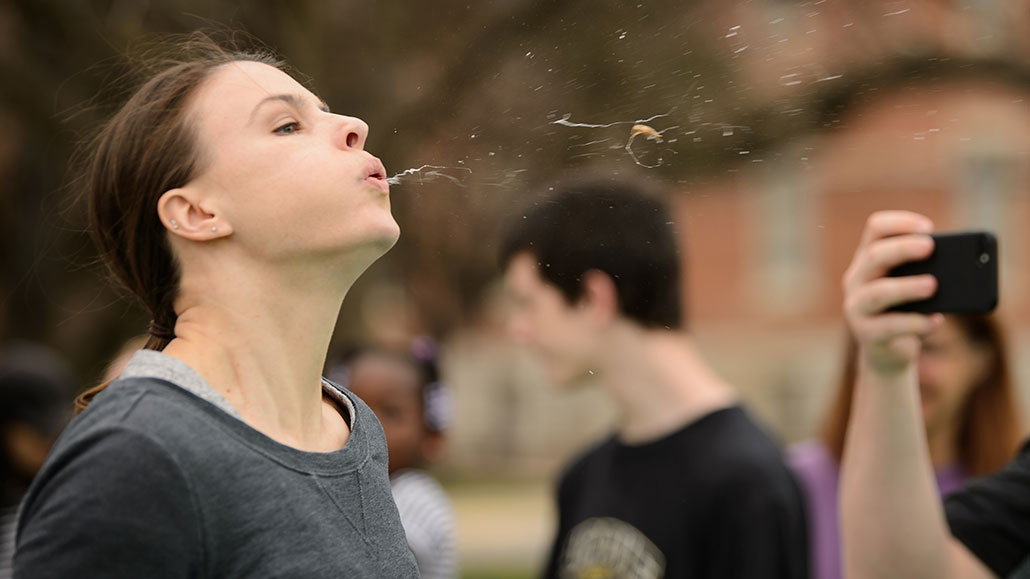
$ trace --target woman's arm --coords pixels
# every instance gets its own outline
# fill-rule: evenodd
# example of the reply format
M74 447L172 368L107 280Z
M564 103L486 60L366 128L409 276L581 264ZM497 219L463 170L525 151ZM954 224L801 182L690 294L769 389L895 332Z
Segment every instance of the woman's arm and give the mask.
M929 297L936 291L936 282L930 275L901 278L884 277L889 269L904 262L923 259L933 251L932 223L923 216L906 212L882 212L871 215L853 261L844 277L845 315L859 345L858 375L842 467L841 498L844 565L848 577L969 578L990 578L990 572L950 535L935 486L920 411L917 368L922 337L936 329L942 320L940 315L927 316L910 313L884 313L892 305Z
M847 577L988 578L993 576L961 543L952 538L948 530L934 481L927 451L914 376L897 376L894 381L870 374L867 369L859 376L842 468L841 497L844 565Z

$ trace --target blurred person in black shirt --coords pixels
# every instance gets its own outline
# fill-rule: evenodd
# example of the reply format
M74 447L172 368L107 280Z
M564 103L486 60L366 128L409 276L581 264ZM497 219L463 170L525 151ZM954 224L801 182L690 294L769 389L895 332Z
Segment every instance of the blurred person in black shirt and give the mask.
M511 332L536 352L553 384L570 385L595 378L620 410L614 433L574 459L563 474L558 491L558 527L545 573L545 577L708 578L802 578L807 576L806 532L800 493L777 447L740 405L735 391L709 368L686 331L681 304L680 257L672 220L664 204L643 183L595 178L568 183L518 216L500 251L512 304Z
M11 344L0 351L0 480L0 579L8 579L11 575L16 517L19 504L34 477L42 465L54 441L72 415L75 380L65 363L57 354L42 346L27 343Z

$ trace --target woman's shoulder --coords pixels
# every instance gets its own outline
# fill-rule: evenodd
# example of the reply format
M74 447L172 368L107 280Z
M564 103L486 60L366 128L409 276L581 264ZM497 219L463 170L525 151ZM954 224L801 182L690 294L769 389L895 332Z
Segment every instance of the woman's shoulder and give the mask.
M130 486L174 485L186 482L180 453L175 450L174 420L170 414L153 411L152 395L143 384L119 385L114 383L94 398L90 405L67 426L53 446L32 485L27 500L29 504L39 494L65 493L104 492L96 489L122 488L121 482L132 480L139 484Z
M95 397L88 407L71 422L54 445L51 455L82 452L84 446L99 446L116 453L120 444L134 445L142 443L172 454L181 454L175 450L202 445L200 441L211 436L212 422L219 420L217 408L165 381L155 378L128 378L116 380Z
M133 377L117 379L95 397L88 407L70 425L88 428L116 425L129 429L141 429L145 431L167 428L187 431L195 427L194 421L202 421L222 411L210 403L164 379L153 377Z
M148 408L146 389L112 389L99 394L85 411L72 422L54 446L23 500L18 526L20 567L25 576L41 576L34 571L45 570L61 576L95 575L91 570L109 569L110 561L125 557L126 568L149 561L141 552L160 553L161 559L176 564L189 564L183 554L197 551L202 540L192 478L179 453L172 450L160 423L148 428L142 427L140 413Z

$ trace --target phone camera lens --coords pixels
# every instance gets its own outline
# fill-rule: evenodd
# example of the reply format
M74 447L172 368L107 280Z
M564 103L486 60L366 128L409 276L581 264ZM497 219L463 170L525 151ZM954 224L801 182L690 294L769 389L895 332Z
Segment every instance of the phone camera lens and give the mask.
M989 262L990 260L990 256L989 254L985 252L980 255L979 260L981 264L985 264Z

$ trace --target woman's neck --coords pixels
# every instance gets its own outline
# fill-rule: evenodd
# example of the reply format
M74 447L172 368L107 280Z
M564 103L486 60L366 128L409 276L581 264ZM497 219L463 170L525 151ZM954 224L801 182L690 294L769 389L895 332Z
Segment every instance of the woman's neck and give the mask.
M339 447L327 433L339 433L339 424L333 424L335 416L326 414L321 385L321 375L330 339L345 291L329 287L323 280L306 283L287 277L278 279L268 274L258 276L236 271L232 283L211 283L211 276L190 278L184 273L176 306L179 313L175 328L176 337L163 352L181 360L193 368L237 409L248 424L279 442L305 450L334 450Z

